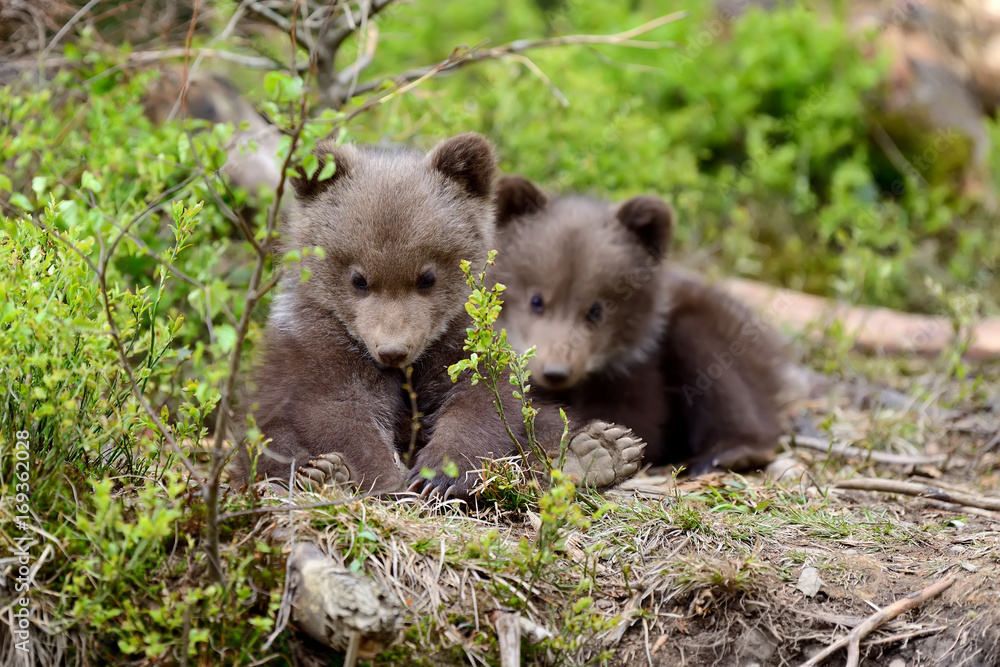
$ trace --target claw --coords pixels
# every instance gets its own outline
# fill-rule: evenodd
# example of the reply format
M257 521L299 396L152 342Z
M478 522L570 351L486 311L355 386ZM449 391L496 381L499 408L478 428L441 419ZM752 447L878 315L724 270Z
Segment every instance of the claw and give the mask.
M319 490L320 486L311 476L308 470L300 467L295 476L297 485L303 490L314 492Z
M319 470L325 478L333 478L336 472L336 469L330 461L322 459L318 459L310 461L310 465ZM314 476L311 473L310 476Z
M619 427L614 427L605 431L605 436L613 440L617 440L621 438L628 432L626 430Z

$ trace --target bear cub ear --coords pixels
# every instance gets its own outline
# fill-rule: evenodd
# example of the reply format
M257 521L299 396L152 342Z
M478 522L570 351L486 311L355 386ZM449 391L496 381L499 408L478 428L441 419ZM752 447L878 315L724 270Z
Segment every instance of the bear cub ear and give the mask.
M549 197L530 181L522 176L514 175L509 175L501 178L498 183L496 197L496 211L498 227L504 227L514 219L535 213L545 208L549 202Z
M672 239L674 212L668 204L658 197L645 195L632 198L622 203L617 210L616 216L619 221L629 232L633 234L650 254L657 259L665 258Z
M316 198L337 181L348 177L351 172L351 164L355 151L354 147L349 145L339 146L332 142L320 142L312 152L318 159L318 166L312 177L307 177L302 167L298 169L299 176L289 178L297 199L304 202ZM331 177L323 180L319 180L328 159L332 154L336 169Z
M436 146L427 157L431 167L462 186L471 196L483 199L489 198L492 194L493 179L496 171L497 160L492 144L482 135L475 133L464 133L443 141Z

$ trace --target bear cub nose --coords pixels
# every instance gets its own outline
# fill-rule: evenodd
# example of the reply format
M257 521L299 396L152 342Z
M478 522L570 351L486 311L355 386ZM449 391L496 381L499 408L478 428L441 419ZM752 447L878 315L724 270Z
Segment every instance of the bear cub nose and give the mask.
M546 363L542 370L542 376L546 382L552 385L557 386L561 385L568 381L570 377L570 370L567 365L558 363Z
M381 345L377 347L376 352L379 362L387 366L398 367L405 361L409 354L409 350L407 346L398 344L391 344L389 345Z

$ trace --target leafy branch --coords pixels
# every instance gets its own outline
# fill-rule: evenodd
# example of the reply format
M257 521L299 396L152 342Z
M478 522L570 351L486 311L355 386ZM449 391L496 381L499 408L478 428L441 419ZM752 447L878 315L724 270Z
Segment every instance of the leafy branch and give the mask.
M470 380L473 385L483 382L492 394L495 408L509 438L516 447L526 468L530 467L527 454L532 454L549 469L551 465L544 449L535 437L534 421L537 411L528 397L530 372L526 366L536 351L532 348L520 355L509 344L505 330L496 331L495 323L502 307L501 295L506 286L498 283L487 289L486 276L487 266L494 264L497 251L491 250L483 270L477 274L472 273L470 261L462 260L461 267L471 291L466 307L474 325L468 329L464 349L470 353L469 357L449 366L448 373L454 383L464 371L470 371ZM504 401L501 391L502 375L509 370L509 383L514 386L512 395L520 401L527 442L526 447L514 433L504 408Z

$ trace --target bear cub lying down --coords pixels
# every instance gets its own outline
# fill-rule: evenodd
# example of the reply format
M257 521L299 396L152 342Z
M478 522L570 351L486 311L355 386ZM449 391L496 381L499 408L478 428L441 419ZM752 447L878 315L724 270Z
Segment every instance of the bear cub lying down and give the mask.
M484 137L470 132L439 143L428 155L406 149L320 144L315 151L321 162L331 153L337 169L330 179L293 178L296 203L287 220L283 238L287 249L323 248L322 256L311 252L299 264L311 276L304 283L297 271L284 279L270 315L263 359L256 371L255 418L269 443L258 462L257 475L312 486L330 481L349 482L366 490L390 492L408 486L468 498L484 458L515 453L486 386L472 385L465 376L452 384L445 369L465 356L463 346L468 320L464 307L469 292L459 265L462 258L482 267L494 241L494 149ZM644 445L626 429L602 422L581 423L571 414L574 424L586 424L572 433L564 470L592 486L608 486L635 473ZM551 456L557 455L563 425L556 408L542 408L535 425L537 436ZM400 457L410 446L412 413L409 396L403 388L406 367L412 367L412 384L422 416L415 460L410 470L401 466ZM246 450L241 452L237 481L249 481L250 463ZM506 415L520 415L520 403L507 395ZM449 459L459 467L457 480L440 471ZM439 472L429 483L419 474L424 466ZM523 426L513 419L515 434L525 443Z
M497 192L499 247L495 279L507 287L499 323L506 328L511 345L521 351L536 345L538 355L531 361L532 379L544 397L564 402L586 418L625 422L648 443L644 461L655 465L685 461L694 475L716 468L736 469L759 466L771 460L782 429L782 405L793 368L776 333L742 304L666 261L674 220L673 210L659 198L641 195L616 206L577 195L551 198L522 176L502 177Z

